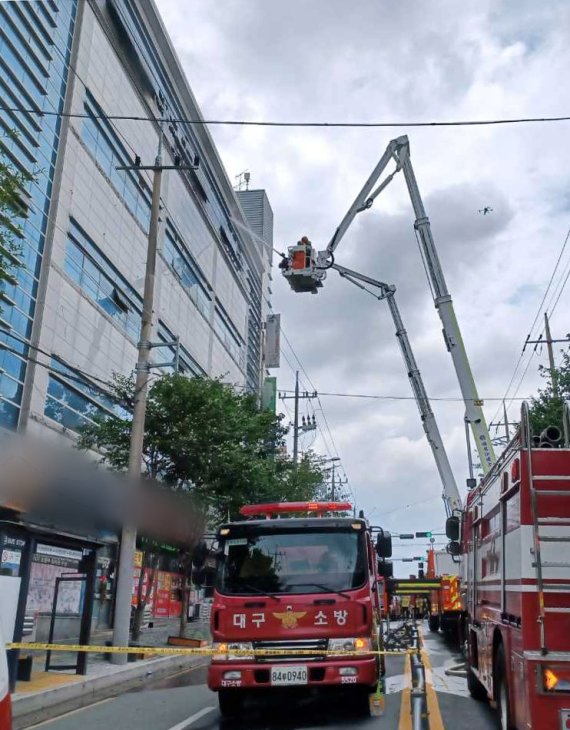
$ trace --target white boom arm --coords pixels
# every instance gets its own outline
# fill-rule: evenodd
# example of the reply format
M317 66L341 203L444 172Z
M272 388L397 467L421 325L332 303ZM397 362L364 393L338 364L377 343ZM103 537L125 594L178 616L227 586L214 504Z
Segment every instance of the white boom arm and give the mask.
M378 299L387 301L395 327L398 340L416 403L418 407L426 436L432 450L443 487L443 498L448 516L456 510L461 510L461 500L459 492L430 402L405 329L395 298L396 287L374 279L334 263L331 268L337 270L342 277L347 279L360 288L366 289L358 282L363 282L375 287L380 290L380 295L373 295Z
M407 136L402 136L390 142L384 154L338 227L326 249L307 260L307 268L303 271L295 272L295 264L288 270L283 272L296 291L309 291L316 292L316 288L321 286L327 270L334 264L334 252L357 214L370 208L376 198L398 172L403 171L415 216L415 228L419 236L420 248L432 290L435 304L442 322L445 344L452 357L466 409L466 417L471 426L484 473L488 472L496 460L492 443L475 384L450 295L445 280L432 235L429 221L424 208L410 159L410 146ZM373 189L375 185L391 160L395 161L397 168ZM297 282L293 281L298 273Z

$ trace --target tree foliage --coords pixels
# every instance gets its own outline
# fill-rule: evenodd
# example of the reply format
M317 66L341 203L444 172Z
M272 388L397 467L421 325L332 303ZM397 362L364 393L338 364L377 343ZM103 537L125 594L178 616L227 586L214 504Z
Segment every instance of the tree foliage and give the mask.
M322 486L323 475L314 456L307 455L295 470L290 459L279 457L276 453L277 447L282 444L287 431L281 417L267 411L260 411L253 395L239 393L219 380L201 377L191 378L180 375L166 375L155 381L149 389L146 415L143 460L146 475L164 483L174 490L188 493L188 497L204 508L212 522L238 517L240 505L255 502L314 499ZM80 436L80 448L101 450L102 460L118 471L126 471L129 457L130 419L117 416L97 420L96 425L85 427ZM133 406L134 379L130 377L115 376L112 387L113 396L129 411Z
M562 362L556 369L556 376L558 388L558 396L555 396L551 377L550 369L543 366L539 368L541 376L546 380L545 388L539 390L537 396L531 399L530 410L530 416L533 433L538 435L546 428L551 425L557 426L563 432L562 414L564 401L570 401L570 351L561 351Z
M26 214L26 209L22 199L23 191L27 183L32 180L32 176L18 170L12 165L0 154L0 285L5 283L16 284L15 271L22 265L20 260L21 250L20 240L24 237L20 221ZM9 133L8 136L12 136L16 133Z

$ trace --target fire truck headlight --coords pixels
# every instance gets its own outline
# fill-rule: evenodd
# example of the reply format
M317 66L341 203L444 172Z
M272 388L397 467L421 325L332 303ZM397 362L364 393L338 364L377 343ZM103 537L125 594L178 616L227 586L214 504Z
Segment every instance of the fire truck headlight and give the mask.
M543 681L543 687L546 692L570 692L570 669L562 668L552 668L544 666L542 669Z
M340 656L350 653L359 653L371 651L371 639L368 637L356 637L354 638L330 639L329 642L329 652L338 652Z
M214 653L212 657L212 661L249 661L254 659L252 642L230 642L228 643L214 643L213 645Z

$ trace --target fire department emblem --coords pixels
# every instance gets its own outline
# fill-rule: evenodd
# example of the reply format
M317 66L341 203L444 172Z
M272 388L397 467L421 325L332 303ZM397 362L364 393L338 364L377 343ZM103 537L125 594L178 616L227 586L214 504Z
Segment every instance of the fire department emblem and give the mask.
M292 629L297 627L299 619L300 619L306 615L306 612L294 612L292 606L287 606L285 612L275 613L274 611L273 616L280 620L284 629Z

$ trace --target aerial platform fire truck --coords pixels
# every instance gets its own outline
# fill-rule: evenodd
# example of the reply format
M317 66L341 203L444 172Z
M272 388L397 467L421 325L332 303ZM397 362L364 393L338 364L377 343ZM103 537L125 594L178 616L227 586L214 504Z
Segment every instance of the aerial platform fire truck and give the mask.
M463 562L466 573L467 605L468 684L471 694L478 699L489 698L497 704L503 729L566 730L570 727L570 455L568 406L564 409L565 437L562 448L534 447L527 404L523 404L519 432L481 483L469 493L463 519ZM458 519L451 517L447 526L448 537L457 538Z
M380 625L382 605L386 606L383 580L379 580L378 563L391 556L391 537L380 531L373 545L372 532L365 519L348 516L352 510L351 504L334 502L301 502L245 506L240 513L247 519L226 524L219 529L217 554L218 568L211 615L211 627L215 650L208 672L208 686L218 693L221 714L230 716L238 714L248 692L269 693L285 688L304 691L344 690L351 694L356 708L365 714L369 708L369 695L377 686L383 667L378 654L373 654L381 645Z

